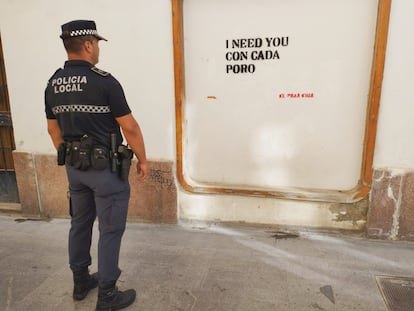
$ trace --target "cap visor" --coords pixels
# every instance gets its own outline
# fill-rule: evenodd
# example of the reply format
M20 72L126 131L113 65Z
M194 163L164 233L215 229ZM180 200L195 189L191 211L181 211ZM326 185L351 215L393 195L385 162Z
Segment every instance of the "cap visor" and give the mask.
M95 37L99 40L109 41L107 39L99 35L95 35Z

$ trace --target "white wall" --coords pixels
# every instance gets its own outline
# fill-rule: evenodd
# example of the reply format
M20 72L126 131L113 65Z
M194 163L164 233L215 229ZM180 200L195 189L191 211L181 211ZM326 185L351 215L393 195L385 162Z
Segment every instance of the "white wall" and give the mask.
M60 37L60 25L73 19L91 19L96 21L98 30L109 41L100 43L101 52L99 68L111 72L123 85L129 104L141 126L146 140L148 157L152 159L172 160L174 156L174 113L171 5L170 0L137 1L133 0L118 2L109 0L89 1L76 0L71 2L46 0L26 1L10 1L0 0L0 24L15 134L16 145L19 151L29 151L37 153L50 153L54 151L46 130L46 122L44 113L43 92L47 81L58 67L63 66L66 56Z
M410 0L393 0L391 12L389 33L381 102L378 125L378 130L374 166L380 168L398 168L406 170L414 170L414 79L413 75L414 71L414 42L412 35L414 28L414 1Z

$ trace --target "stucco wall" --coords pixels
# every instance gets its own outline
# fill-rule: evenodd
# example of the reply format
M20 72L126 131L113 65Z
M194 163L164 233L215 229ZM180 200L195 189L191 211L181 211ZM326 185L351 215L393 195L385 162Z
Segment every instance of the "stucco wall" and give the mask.
M414 2L409 0L394 0L392 4L387 52L378 125L377 139L374 162L375 167L367 229L370 236L394 239L414 239L414 202L413 193L414 153L413 137L414 127L413 117L414 109L412 104L413 92L413 81L414 61L412 57L414 53L414 40L407 40L410 30L414 28L414 21L412 17L414 10Z
M69 3L62 1L36 0L38 1L0 1L0 31L1 31L17 150L38 153L54 153L53 147L47 134L43 104L43 93L47 81L57 68L63 66L66 56L60 37L60 25L72 19L95 19L99 32L110 41L100 43L100 61L97 67L112 73L122 84L131 108L143 131L146 139L148 158L170 160L174 158L174 113L171 8L170 1L157 0L153 1L123 1L121 5L113 1L73 1Z
M381 103L379 116L378 127L374 166L378 168L400 168L410 170L414 170L414 149L413 140L414 124L413 119L414 109L412 104L413 100L413 83L414 61L413 57L414 53L414 41L409 39L409 34L414 27L413 12L414 14L414 2L409 0L393 0L391 11L388 44L383 83Z

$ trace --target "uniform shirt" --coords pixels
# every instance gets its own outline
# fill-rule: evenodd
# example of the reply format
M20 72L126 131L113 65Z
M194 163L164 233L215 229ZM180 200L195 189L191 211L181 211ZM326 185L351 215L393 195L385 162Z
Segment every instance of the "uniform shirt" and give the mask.
M114 132L117 136L117 144L122 143L122 137L118 123L116 122L115 117L121 117L130 113L131 111L126 101L124 93L120 84L113 76L108 73L98 69L88 62L79 60L66 61L63 69L58 69L50 79L45 91L45 111L47 119L57 119L64 141L76 141L86 134L95 138L97 144L110 148L110 135Z

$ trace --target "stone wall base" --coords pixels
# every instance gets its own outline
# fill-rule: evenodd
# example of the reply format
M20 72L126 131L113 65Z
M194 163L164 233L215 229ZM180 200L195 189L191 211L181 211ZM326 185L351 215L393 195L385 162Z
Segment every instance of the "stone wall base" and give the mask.
M374 169L372 188L368 201L366 229L368 237L395 240L407 240L414 241L414 172L388 169ZM52 155L36 154L21 152L14 152L13 155L20 200L21 214L29 216L52 217L69 217L68 208L68 186L65 169L56 165L56 157ZM135 177L135 162L130 173L131 195L128 218L132 220L155 223L177 223L177 192L172 162L149 161L150 177L144 182L138 182ZM362 212L357 219L362 221L365 217Z
M69 217L68 184L64 167L57 166L56 161L56 156L52 155L36 154L21 152L14 152L13 155L17 182L19 193L22 214L27 215L46 217ZM150 161L149 164L150 175L145 182L138 182L136 179L135 161L132 165L130 173L131 194L128 218L131 220L156 223L177 223L177 191L174 180L173 167L172 162L162 162Z
M384 169L376 169L374 172L371 192L370 197L370 205L368 214L367 233L369 237L394 240L410 240L414 241L414 172L410 172L398 170Z

